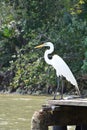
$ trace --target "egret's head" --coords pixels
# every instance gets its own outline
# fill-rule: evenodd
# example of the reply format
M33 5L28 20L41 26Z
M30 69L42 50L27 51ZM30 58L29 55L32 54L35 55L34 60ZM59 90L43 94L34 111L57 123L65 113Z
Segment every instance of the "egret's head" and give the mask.
M36 48L41 48L45 46L52 47L53 47L53 44L51 42L48 42L44 43L35 47Z

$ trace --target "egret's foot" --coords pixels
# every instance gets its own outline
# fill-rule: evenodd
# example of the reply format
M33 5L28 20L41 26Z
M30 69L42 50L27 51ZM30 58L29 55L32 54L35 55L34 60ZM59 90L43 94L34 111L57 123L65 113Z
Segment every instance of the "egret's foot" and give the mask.
M60 93L60 97L59 100L63 100L64 98L63 97L63 93Z
M64 98L57 98L59 99L53 98L53 100L64 100Z
M57 100L55 95L54 94L53 100Z
M56 100L57 94L55 91L54 95L53 100Z
M59 100L64 100L64 98L60 98Z
M57 100L65 100L63 99L65 98L61 97Z
M56 99L56 96L54 94L53 100L64 100L63 96L59 97L61 98Z

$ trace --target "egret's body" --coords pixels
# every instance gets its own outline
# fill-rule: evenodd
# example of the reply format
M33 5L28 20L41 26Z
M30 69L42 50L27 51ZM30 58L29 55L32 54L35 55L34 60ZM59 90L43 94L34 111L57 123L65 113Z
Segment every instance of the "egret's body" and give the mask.
M56 55L53 56L52 59L49 59L48 56L50 54L54 51L54 47L52 43L51 42L47 42L43 44L36 47L34 48L40 48L41 47L48 46L51 48L47 50L46 49L44 56L44 60L45 58L46 63L51 65L55 68L57 77L65 77L67 81L68 81L73 85L75 86L76 90L77 90L79 95L80 95L80 93L77 82L73 74L68 66L65 62L60 56Z

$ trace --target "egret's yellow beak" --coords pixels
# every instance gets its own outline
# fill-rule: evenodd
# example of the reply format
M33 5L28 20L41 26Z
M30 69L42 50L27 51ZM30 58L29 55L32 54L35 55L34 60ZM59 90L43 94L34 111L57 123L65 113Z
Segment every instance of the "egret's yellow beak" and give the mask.
M41 48L45 45L43 44L39 45L34 48Z

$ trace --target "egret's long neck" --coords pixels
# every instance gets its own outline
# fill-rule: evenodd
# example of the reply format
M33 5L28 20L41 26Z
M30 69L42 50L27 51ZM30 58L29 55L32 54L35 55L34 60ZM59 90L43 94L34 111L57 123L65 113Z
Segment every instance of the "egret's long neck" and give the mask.
M48 58L48 55L52 53L54 50L54 46L51 46L50 49L46 50L44 54L44 58L47 63L50 64L51 64L51 62L52 60Z

